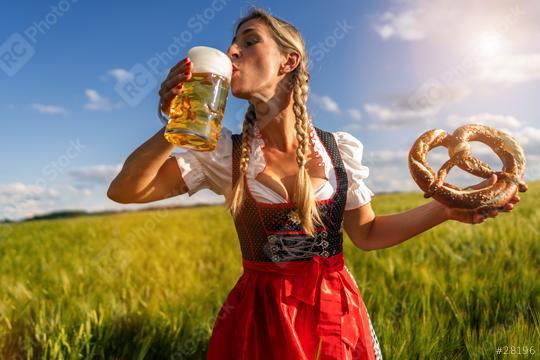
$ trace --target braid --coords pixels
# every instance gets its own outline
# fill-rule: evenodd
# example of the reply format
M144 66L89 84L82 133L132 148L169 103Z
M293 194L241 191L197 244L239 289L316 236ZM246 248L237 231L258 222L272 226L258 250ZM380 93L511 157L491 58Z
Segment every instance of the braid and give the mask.
M295 132L299 144L296 150L296 159L299 169L296 179L295 190L293 197L304 231L313 237L315 227L323 224L318 209L310 177L306 167L306 155L312 142L311 135L311 125L306 106L309 88L308 84L310 76L308 70L308 54L304 40L298 29L288 22L273 15L262 9L256 8L240 20L236 27L236 33L242 24L251 19L258 19L266 25L273 35L274 40L283 54L293 52L299 54L301 61L289 75L288 91L292 91L293 99L293 111L295 115ZM244 187L244 176L249 158L249 144L246 144L246 140L251 139L256 110L250 106L244 120L242 154L242 159L240 163L240 171L241 175L233 190L233 194L230 198L230 208L236 211L240 205Z
M309 174L306 167L306 161L305 157L309 148L309 120L306 106L308 91L309 73L300 65L295 71L291 80L293 88L293 110L295 114L296 121L295 122L296 136L299 142L296 152L296 160L299 167L299 171L297 175L295 190L294 201L298 209L300 218L302 222L305 232L310 235L314 235L315 226L323 223L317 208L316 201Z
M243 124L242 135L241 157L239 163L239 176L237 181L233 188L231 193L226 196L226 205L232 212L235 217L238 213L244 198L245 175L247 172L251 150L251 141L253 134L253 128L256 116L254 104L250 104L246 112Z

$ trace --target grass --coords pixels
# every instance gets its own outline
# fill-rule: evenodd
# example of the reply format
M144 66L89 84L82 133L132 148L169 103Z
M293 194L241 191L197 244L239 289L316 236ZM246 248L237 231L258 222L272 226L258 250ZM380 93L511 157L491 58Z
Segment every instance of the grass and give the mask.
M226 296L242 272L241 255L232 219L222 206L152 211L0 225L0 359L203 359L215 318ZM344 239L346 261L360 288L386 359L474 359L497 358L496 347L508 346L507 353L522 351L533 346L537 357L540 351L539 299L540 239L540 183L533 183L515 210L480 225L470 225L448 222L397 246L378 251L364 252L354 247L348 238ZM374 197L373 206L378 214L402 211L423 203L424 199L417 193L384 195ZM513 355L524 359L528 355Z

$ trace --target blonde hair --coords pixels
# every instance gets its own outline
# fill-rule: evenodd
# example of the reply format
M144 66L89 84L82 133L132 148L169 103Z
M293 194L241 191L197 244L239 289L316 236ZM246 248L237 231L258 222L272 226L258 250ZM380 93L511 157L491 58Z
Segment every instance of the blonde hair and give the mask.
M296 151L296 160L299 167L299 171L296 178L295 191L293 198L304 232L313 236L316 225L322 225L322 220L318 210L314 192L306 165L306 155L309 148L311 124L306 105L309 87L308 86L309 78L307 53L304 41L299 31L291 24L274 16L261 8L253 8L249 14L240 19L236 29L236 33L241 25L250 19L258 19L265 23L271 32L282 53L290 51L298 53L301 58L300 62L291 74L290 83L293 93L293 109L295 116L295 130L299 145ZM242 132L241 157L239 163L239 177L231 192L226 197L226 205L236 218L244 198L245 178L247 171L251 149L250 145L253 135L256 116L254 105L250 103L245 115Z

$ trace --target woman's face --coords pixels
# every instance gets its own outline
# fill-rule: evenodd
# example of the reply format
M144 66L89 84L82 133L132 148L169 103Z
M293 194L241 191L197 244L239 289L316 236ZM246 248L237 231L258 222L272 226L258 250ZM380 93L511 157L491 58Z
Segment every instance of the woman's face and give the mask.
M228 55L238 70L233 72L231 83L231 88L232 94L236 97L249 100L254 97L260 99L269 99L275 94L277 85L284 75L280 71L280 67L286 59L280 52L277 44L272 37L270 31L265 24L256 19L251 19L242 24L238 30L227 52Z

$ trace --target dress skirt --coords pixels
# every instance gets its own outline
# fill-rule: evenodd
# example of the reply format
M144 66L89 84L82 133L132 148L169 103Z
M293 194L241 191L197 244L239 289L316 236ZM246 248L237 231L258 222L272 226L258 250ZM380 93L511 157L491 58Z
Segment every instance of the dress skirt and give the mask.
M260 262L243 259L243 273L227 297L216 318L207 353L206 360L328 360L332 359L347 360L372 360L381 359L379 345L365 306L355 281L344 263L343 251L331 257L315 256L308 260L279 262Z

